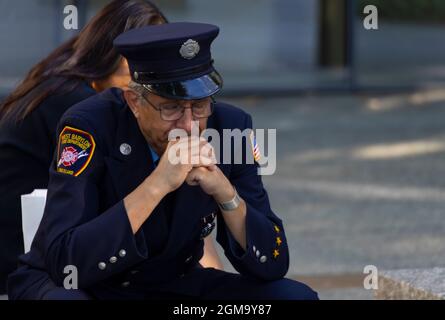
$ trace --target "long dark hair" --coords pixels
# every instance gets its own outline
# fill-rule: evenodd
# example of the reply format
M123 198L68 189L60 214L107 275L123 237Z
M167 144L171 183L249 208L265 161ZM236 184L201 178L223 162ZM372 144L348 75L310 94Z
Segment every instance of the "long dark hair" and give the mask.
M90 82L105 79L117 70L121 61L121 57L113 46L113 40L121 33L133 28L141 27L146 25L166 23L167 19L153 3L143 0L114 0L105 7L84 27L80 33L57 48L44 59L33 67L18 86L3 102L0 106L0 120L12 119L17 122L22 120L44 100L52 94L62 94L73 90L83 81Z

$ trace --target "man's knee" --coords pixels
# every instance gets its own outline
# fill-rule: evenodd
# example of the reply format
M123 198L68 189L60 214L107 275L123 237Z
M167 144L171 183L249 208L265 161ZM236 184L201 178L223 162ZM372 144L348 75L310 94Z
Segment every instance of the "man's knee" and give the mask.
M93 298L83 290L71 289L73 290L68 290L64 288L60 287L57 287L50 290L46 293L44 295L42 299L45 300L92 300Z
M270 282L267 286L266 295L266 299L293 300L318 300L318 294L308 286L306 284L293 280L284 278L282 279Z
M306 284L293 280L285 278L272 281L263 281L253 280L250 278L246 278L241 276L239 281L235 281L233 284L231 298L235 296L244 299L273 300L318 300L318 294L308 286ZM234 296L233 292L236 292Z

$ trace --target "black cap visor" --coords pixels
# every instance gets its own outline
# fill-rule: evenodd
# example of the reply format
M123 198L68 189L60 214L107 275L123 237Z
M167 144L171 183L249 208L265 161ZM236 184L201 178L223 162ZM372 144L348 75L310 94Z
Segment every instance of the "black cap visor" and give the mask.
M214 70L209 73L196 78L179 81L175 81L164 83L142 84L146 89L152 93L169 99L186 100L199 100L214 95L222 88L223 82L222 78L217 71Z

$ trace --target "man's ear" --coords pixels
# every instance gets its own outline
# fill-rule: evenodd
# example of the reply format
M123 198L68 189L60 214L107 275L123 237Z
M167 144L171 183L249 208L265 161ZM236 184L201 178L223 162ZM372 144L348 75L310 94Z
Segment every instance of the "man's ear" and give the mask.
M140 117L139 116L139 103L140 98L138 94L132 90L130 89L124 89L123 92L124 97L128 105L136 118Z

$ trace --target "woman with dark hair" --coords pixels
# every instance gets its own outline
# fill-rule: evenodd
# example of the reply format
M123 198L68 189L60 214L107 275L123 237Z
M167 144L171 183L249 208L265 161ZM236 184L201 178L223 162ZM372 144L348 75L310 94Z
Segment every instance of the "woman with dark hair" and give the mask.
M56 49L31 69L23 81L0 105L0 263L0 294L6 293L6 276L17 267L17 258L23 251L23 238L21 224L21 209L20 196L31 192L35 189L46 189L48 182L48 171L56 146L56 126L61 116L68 108L94 94L110 87L125 87L130 79L127 63L113 47L113 40L120 34L130 29L147 25L167 23L166 19L156 6L148 1L140 0L115 0L102 9L85 27L79 34Z

